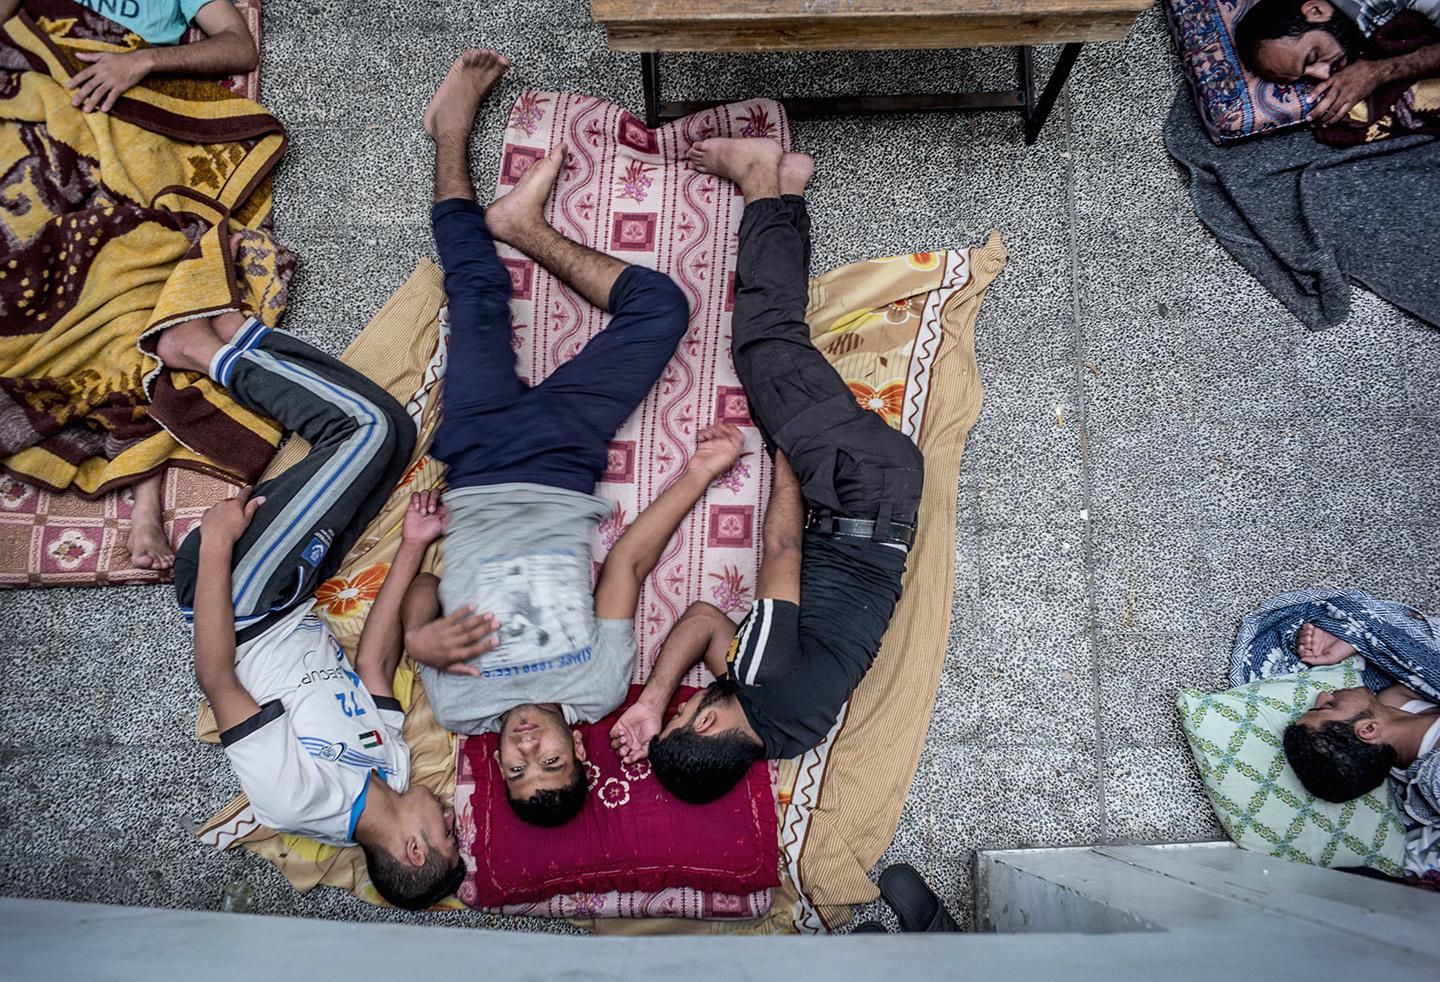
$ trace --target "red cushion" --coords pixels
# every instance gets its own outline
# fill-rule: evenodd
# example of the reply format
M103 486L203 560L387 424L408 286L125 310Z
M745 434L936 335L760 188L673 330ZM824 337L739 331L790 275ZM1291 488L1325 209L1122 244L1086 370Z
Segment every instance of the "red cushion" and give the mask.
M622 711L637 698L641 687L633 685L623 707L597 723L583 727L591 796L577 818L554 830L531 825L516 817L505 798L504 781L492 754L499 744L497 733L466 738L460 748L473 772L477 903L485 907L541 901L562 892L653 891L668 887L688 887L729 894L744 894L778 885L777 817L767 762L757 761L744 780L719 800L703 806L686 804L668 794L651 772L648 762L624 766L610 747L609 730ZM683 687L670 706L669 713L694 690Z

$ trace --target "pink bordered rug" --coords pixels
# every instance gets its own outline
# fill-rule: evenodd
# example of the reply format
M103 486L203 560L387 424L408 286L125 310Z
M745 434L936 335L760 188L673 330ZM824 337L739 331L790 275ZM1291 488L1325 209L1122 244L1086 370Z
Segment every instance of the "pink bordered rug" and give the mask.
M562 234L621 259L667 272L686 293L692 310L689 332L656 387L611 441L608 469L595 493L612 502L611 515L599 525L592 552L597 566L634 517L684 469L698 429L720 420L741 426L746 448L738 464L714 485L681 526L642 591L636 621L638 653L634 682L643 683L669 629L691 601L703 599L730 613L742 610L751 602L759 553L760 506L768 492L769 466L729 354L738 230L743 204L732 184L693 170L686 161L690 145L711 136L770 136L789 146L789 127L782 107L769 99L720 106L652 130L622 107L580 94L530 91L517 98L505 132L497 195L509 190L529 166L562 140L570 149L569 160L548 205L547 218ZM503 245L498 250L513 279L511 311L519 372L533 384L575 355L609 319L527 257ZM770 890L734 897L684 887L658 891L567 894L503 910L532 916L754 918L769 910ZM476 834L471 805L476 780L458 753L456 824L463 837ZM474 881L467 881L458 896L474 903ZM685 682L699 686L706 681L698 667ZM470 842L462 842L462 852L473 865Z
M55 493L40 489L0 473L0 587L95 586L153 584L168 580L168 575L133 567L126 547L134 498L128 488L90 501L73 492ZM166 473L161 496L165 511L165 530L172 547L177 547L210 505L230 495L233 486L222 480L187 469L169 468Z

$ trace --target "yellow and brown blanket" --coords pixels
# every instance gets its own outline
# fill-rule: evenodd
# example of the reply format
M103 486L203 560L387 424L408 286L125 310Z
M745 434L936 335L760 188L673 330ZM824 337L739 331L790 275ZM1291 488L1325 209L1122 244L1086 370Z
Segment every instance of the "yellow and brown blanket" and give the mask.
M111 112L86 114L71 106L66 81L83 68L78 52L133 49L140 39L70 0L26 0L24 10L0 27L0 426L0 462L11 474L40 487L97 495L172 464L252 481L272 456L281 431L274 423L235 404L224 391L196 374L163 370L152 354L155 334L168 325L199 316L246 308L273 326L282 312L293 256L270 237L271 174L286 145L283 126L258 104L205 79L152 78L120 98ZM232 258L228 244L232 233L240 235L238 255Z

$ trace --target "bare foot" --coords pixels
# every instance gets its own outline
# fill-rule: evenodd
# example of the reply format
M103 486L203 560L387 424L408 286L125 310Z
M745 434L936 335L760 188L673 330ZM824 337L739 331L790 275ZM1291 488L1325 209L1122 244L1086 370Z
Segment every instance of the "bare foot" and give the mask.
M565 143L560 143L545 157L532 163L509 192L493 201L486 209L485 218L491 234L500 241L509 243L516 233L526 228L545 223L543 210L563 167L568 151Z
M438 141L443 138L467 140L477 111L485 96L494 88L509 66L505 56L493 50L476 48L463 52L454 62L429 103L423 117L424 129L431 138Z
M180 323L165 329L160 335L156 344L156 355L167 367L204 373L208 370L211 359L221 343L213 329L211 319L202 317Z
M176 556L164 531L161 497L163 472L141 480L133 486L134 503L131 528L126 544L133 566L142 569L161 571L171 569Z
M1312 624L1306 622L1300 629L1298 636L1298 651L1301 661L1310 666L1335 665L1357 651L1355 646L1336 637L1316 627Z
M749 199L755 191L774 189L778 193L777 172L784 152L777 140L766 138L713 138L698 142L689 149L689 160L698 170L726 178L737 184Z
M785 152L778 163L778 180L779 190L782 195L803 195L814 172L814 160L808 155L799 153Z

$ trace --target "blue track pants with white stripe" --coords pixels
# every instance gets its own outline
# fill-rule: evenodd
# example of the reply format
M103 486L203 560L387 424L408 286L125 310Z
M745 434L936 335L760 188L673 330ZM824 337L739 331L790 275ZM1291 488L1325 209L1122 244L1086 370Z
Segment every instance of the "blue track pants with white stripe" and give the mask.
M285 429L309 441L311 452L293 467L256 487L253 494L267 498L235 547L232 562L232 585L238 642L251 639L312 595L319 583L333 574L354 542L383 505L408 464L417 437L413 421L389 394L358 372L292 336L268 330L252 319L212 360L209 373L240 404L276 419ZM201 533L197 526L181 544L174 571L177 598L188 619L193 609Z

